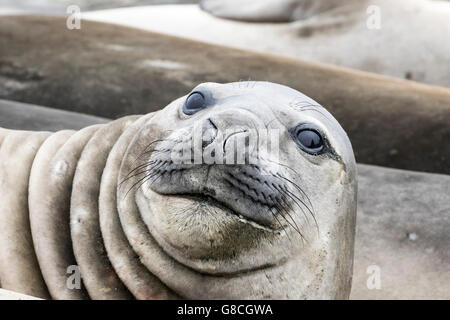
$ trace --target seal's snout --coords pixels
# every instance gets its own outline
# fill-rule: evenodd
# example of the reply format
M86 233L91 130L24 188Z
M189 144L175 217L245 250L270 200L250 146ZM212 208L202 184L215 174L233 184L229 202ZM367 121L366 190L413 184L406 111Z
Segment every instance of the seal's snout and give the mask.
M281 134L278 128L269 130L249 102L245 108L240 105L230 105L222 104L219 108L205 112L186 127L174 130L169 137L157 142L151 155L147 169L150 178L146 184L151 189L161 194L195 197L200 202L224 206L243 220L248 219L262 226L268 227L272 230L278 230L280 226L277 216L291 209L291 199L287 196L286 183L277 174L280 168L278 156L279 148L277 135ZM204 106L204 102L200 103L201 97L191 94L185 107L189 110L197 110L199 105Z
M203 122L203 140L204 154L215 159L213 164L220 164L231 165L238 164L240 165L252 163L250 157L258 158L255 153L261 141L261 132L266 130L264 123L259 119L257 115L249 110L235 107L218 112L212 113L208 119Z
M250 128L242 126L227 128L220 128L209 118L202 122L201 135L202 153L210 155L213 161L208 164L229 164L230 160L231 160L233 164L240 162L240 164L249 164L250 132Z
M202 127L202 147L204 148L211 144L216 138L217 136L218 130L215 124L208 118L203 122Z

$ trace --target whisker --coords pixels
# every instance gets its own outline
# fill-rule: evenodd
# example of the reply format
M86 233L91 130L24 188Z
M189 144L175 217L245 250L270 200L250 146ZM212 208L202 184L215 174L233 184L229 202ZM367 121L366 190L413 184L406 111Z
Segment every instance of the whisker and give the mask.
M137 161L137 159L141 159L142 157L151 153L151 154L156 153L166 153L171 151L173 149L152 149L154 150L149 150L141 153L136 159Z
M294 223L295 227L290 223L288 222L299 235L303 238L304 238L303 234L301 233L300 229L295 220L286 209L289 205L286 200L283 199L284 205L278 199L274 199L271 197L270 197L277 207L277 209L281 212L285 212L289 217L292 221ZM283 192L280 190L275 189L277 191L283 195ZM287 220L284 216L283 217Z
M119 187L126 181L135 176L139 174L129 176L131 175L130 174L134 172L138 169L147 168L140 174L147 172L158 169L168 161L165 161L157 160L152 166L151 163L145 163L130 171L130 173L119 183Z
M307 208L315 223L317 229L319 232L319 228L317 220L315 216L315 215L304 202L293 193L286 189L285 191L292 197L296 198L296 199L302 203L305 208Z
M279 219L278 220L277 214L272 212L272 208L269 208L269 210L274 218L276 219L278 223L281 227L284 232L290 241L292 241L292 240L289 234L286 230L284 226ZM279 210L277 209L273 208L276 210Z
M127 177L134 172L138 170L143 168L144 167L151 165L155 163L159 163L160 160L152 160L154 161L144 162L144 163L140 165L135 167L134 169L130 170L126 176Z
M293 197L295 197L308 211L313 218L315 225L319 233L319 227L315 216L315 212L314 208L310 199L301 187L294 182L278 173L275 175L268 170L259 168L258 166L253 166L260 171L267 173L274 177L278 177L288 182L296 188L307 200L309 206L301 199L291 192L286 188L284 190L285 195L289 196L293 202L297 205L305 216L305 217L308 222L308 219L303 208L300 205ZM297 174L297 172L293 169L288 166L282 164L274 161L273 162L290 169ZM266 183L267 187L271 187L270 185ZM272 188L276 187L272 183ZM281 191L276 188L279 193Z
M311 207L311 209L309 209L309 207L305 205L308 209L312 215L315 215L315 211L313 207L312 203L307 195L301 187L299 186L294 182L287 178L283 176L278 173L277 172L277 176L283 179L288 182L303 194L308 201Z
M281 214L281 217L300 235L303 240L305 238L296 224L292 217L284 206L282 206L277 200L278 204L275 206L278 208L281 208L281 211L278 209L280 212L281 213L283 212L291 218L294 222L294 224L293 224L288 220L284 214Z
M137 181L137 182L132 185L126 193L124 197L125 198L126 198L129 192L137 185L142 181L147 178L147 175L145 176Z
M145 183L151 179L152 179L152 176L147 177L143 182L142 180L142 183L138 186L135 188L138 189ZM162 176L162 175L163 174L159 175Z

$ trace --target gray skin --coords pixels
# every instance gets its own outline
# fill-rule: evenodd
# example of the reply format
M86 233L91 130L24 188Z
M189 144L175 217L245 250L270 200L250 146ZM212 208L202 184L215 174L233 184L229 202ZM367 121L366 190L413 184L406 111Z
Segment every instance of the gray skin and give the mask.
M358 164L358 216L356 229L354 263L351 294L349 299L441 299L449 297L450 289L450 253L448 249L450 224L450 207L449 203L450 185L450 176L419 173ZM11 103L10 111L20 108L23 112L16 112L9 122L4 122L12 128L31 130L44 130L55 131L66 125L68 129L80 129L79 125L86 126L97 123L99 119L95 117L65 112L64 118L59 110L21 104ZM101 225L106 227L102 233L103 237L114 237L122 230L114 215L102 215ZM366 285L369 278L368 267L378 265L381 272L381 288L376 290ZM108 196L101 203L109 205L108 209L102 209L102 212L114 213L116 209L115 193L104 190L100 193ZM19 298L8 290L4 295L0 288L0 298ZM113 172L105 170L104 176L113 177ZM111 252L111 257L120 257L116 252ZM10 102L2 101L5 107L5 111ZM29 113L35 117L30 124ZM122 160L118 156L115 160Z
M287 22L310 18L315 15L334 9L342 5L342 0L328 0L324 1L310 0L201 0L200 7L204 10L209 12L216 16L229 19L257 22ZM355 6L362 2L361 0L347 0L344 4Z
M186 96L175 101L158 113L122 118L107 124L87 127L79 131L31 132L0 129L0 175L2 179L0 198L1 211L0 222L0 280L3 288L43 298L68 299L126 299L134 297L140 299L192 298L207 299L277 298L282 299L345 299L349 297L351 285L356 211L356 167L351 145L346 134L335 119L322 107L306 96L285 86L264 82L242 82L227 84L206 83L195 88L207 97L207 107L190 116L183 112ZM196 127L202 129L201 151L212 147L225 156L234 150L231 144L236 138L253 130L259 134L258 147L264 142L263 130L272 129L279 134L278 159L272 149L258 152L256 164L182 164L175 162L172 151L191 144ZM325 145L324 150L313 155L300 146L292 132L299 124L313 128L321 134ZM68 290L65 285L67 265L79 265L83 280L83 290ZM221 140L221 133L226 130L232 134ZM28 252L25 259L21 252Z
M0 99L0 127L11 129L25 130L30 131L40 131L44 130L55 131L66 129L80 130L84 127L91 125L109 122L110 119L84 114L77 112L73 112L40 106L5 100Z
M119 192L119 212L125 232L135 251L140 252L143 263L166 284L184 297L205 299L214 298L340 299L348 298L351 285L352 263L356 209L356 167L351 145L344 131L329 113L312 100L298 92L284 86L261 82L248 82L223 85L212 83L202 84L193 90L207 95L207 108L189 117L181 111L186 98L179 99L154 116L135 139L128 151L135 157L126 157L121 167L123 179L138 166L134 160L153 141L161 141L153 146L158 152L152 154L143 165L145 169L136 177L144 180L134 197L125 196L136 181L130 179ZM254 129L260 133L267 128L280 130L279 161L271 161L273 154L259 152L257 165L177 164L168 150L177 150L191 144L193 131L196 127L209 128L212 123L213 133L208 135L203 144L204 151L210 145L217 153L224 149L226 157L231 139L246 131ZM320 155L312 155L301 150L288 131L300 124L312 125L322 132L328 144L327 151ZM222 140L220 133L227 129L235 133ZM278 204L273 208L272 199Z

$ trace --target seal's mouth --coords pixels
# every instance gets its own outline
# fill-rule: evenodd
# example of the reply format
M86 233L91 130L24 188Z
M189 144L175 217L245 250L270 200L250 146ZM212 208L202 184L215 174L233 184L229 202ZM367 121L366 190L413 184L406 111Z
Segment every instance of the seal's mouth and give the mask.
M161 251L179 263L201 274L220 277L259 271L276 266L284 256L283 252L281 259L278 255L260 256L256 254L261 248L272 247L276 243L284 240L286 226L268 226L243 215L247 212L232 208L228 203L208 194L201 192L185 192L171 193L157 192L149 188L143 188L137 193L136 200L142 216L152 236L156 241ZM255 208L254 213L259 212Z
M229 206L226 202L219 200L212 196L208 194L204 193L181 193L177 194L162 194L165 196L173 196L180 197L194 201L200 204L205 206L214 207L218 208L231 215L236 217L241 223L247 224L257 229L274 233L279 234L286 226L281 225L281 226L276 227L258 222L252 219L247 217L241 212L237 211Z
M212 207L217 208L241 222L260 230L278 233L282 230L286 230L290 224L298 229L294 216L293 203L297 197L285 182L291 180L280 174L266 174L262 167L255 165L238 165L234 166L216 165L181 166L170 163L165 165L163 160L160 167L150 169L148 175L152 178L144 185L149 189L163 196L174 196L191 200L193 206L201 207ZM198 209L193 209L190 215L195 216Z

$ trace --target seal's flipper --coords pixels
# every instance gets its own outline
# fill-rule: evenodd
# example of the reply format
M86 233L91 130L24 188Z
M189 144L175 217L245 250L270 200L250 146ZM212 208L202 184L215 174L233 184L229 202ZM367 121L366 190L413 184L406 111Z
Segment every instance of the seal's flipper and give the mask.
M200 7L204 10L218 17L229 19L256 22L288 22L294 20L293 16L293 12L298 5L298 0L228 0L202 0L200 3Z

